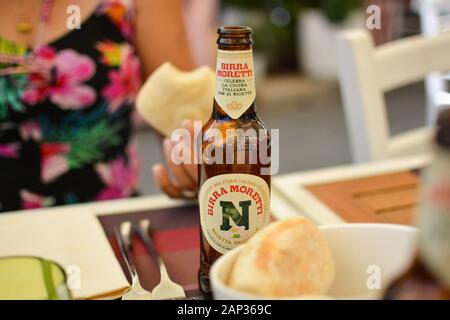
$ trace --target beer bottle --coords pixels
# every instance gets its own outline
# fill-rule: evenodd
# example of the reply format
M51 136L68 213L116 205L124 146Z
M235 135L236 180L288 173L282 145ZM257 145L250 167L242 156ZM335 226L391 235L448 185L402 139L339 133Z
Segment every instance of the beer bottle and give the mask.
M223 254L244 243L259 230L263 228L269 221L270 171L270 135L256 114L255 95L255 86L252 49L252 30L248 27L232 26L218 28L218 45L216 75L216 86L212 116L202 129L200 145L201 153L198 173L199 177L199 199L201 230L201 251L199 276L199 287L204 294L209 294L209 270L212 263Z
M409 270L390 285L385 293L385 299L394 300L450 300L450 108L441 114L438 121L438 130L436 136L434 150L434 160L426 172L422 203L419 209L417 222L420 229L419 247L417 255Z

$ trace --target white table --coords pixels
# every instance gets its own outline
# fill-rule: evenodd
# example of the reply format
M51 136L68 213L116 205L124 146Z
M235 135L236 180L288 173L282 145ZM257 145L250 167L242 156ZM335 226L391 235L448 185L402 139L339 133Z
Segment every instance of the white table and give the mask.
M34 209L32 211L39 212L61 210L68 211L72 210L76 211L80 209L90 210L98 216L129 213L174 207L181 207L194 204L197 202L193 200L177 200L171 199L165 195L161 194L160 195L144 196L134 198L115 200L103 201L54 207L50 208ZM273 190L271 198L272 207L276 211L272 211L276 219L283 219L296 214L293 207L291 207L285 202L284 198L280 196L277 190ZM25 211L17 211L13 213L29 212L29 210Z
M419 155L410 157L373 163L350 165L276 176L272 180L271 213L277 219L283 219L297 215L302 215L311 219L318 224L344 223L340 218L311 193L306 189L307 185L324 183L396 172L425 166L430 160L430 155ZM186 206L195 203L194 201L180 200L173 200L164 195L155 195L126 199L96 202L41 209L34 209L38 211L73 210L84 208L93 211L97 216L128 213L155 209Z

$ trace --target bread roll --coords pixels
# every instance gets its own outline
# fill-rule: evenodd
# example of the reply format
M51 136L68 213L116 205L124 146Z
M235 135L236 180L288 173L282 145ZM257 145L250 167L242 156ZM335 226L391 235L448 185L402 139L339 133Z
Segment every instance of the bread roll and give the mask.
M334 264L332 254L322 234L312 222L303 218L296 217L272 223L253 237L242 249L238 256L229 278L229 286L243 292L268 297L293 297L305 295L313 296L326 294L331 284L334 276Z
M144 120L165 136L169 136L172 131L180 127L181 122L186 119L196 120L206 122L211 115L214 95L215 76L213 71L208 67L204 66L192 71L186 72L180 70L168 62L161 65L146 81L138 94L136 102L137 110Z

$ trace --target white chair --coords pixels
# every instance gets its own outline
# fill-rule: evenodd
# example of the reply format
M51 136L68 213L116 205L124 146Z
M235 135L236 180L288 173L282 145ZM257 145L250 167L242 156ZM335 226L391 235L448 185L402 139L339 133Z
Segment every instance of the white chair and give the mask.
M427 151L432 132L432 128L421 128L410 131L397 136L391 137L386 114L386 106L384 94L389 91L411 84L425 78L430 72L445 71L450 71L450 33L445 33L432 38L421 36L415 36L391 42L375 48L371 35L365 30L354 30L341 33L338 37L337 44L340 82L352 154L354 162L375 161L400 156L419 153Z
M417 0L413 2L414 9L420 14L422 33L426 36L433 37L442 32L449 31L450 29L450 0ZM434 72L426 77L425 83L427 98L427 124L430 126L434 125L437 117L438 112L441 106L446 105L450 105L450 94L448 91L446 82L448 79L449 74L443 74L438 72Z

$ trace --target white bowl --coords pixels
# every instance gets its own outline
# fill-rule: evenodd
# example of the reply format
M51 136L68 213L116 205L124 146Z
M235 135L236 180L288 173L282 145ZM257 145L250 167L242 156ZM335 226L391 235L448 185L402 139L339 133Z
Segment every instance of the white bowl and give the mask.
M336 271L334 280L327 296L337 299L375 299L380 298L389 283L409 266L414 255L418 236L417 228L400 225L384 224L340 224L319 227L326 239L334 257ZM220 257L211 267L210 276L211 285L214 298L218 300L240 300L263 299L273 299L273 297L260 297L235 290L227 285L228 276L241 247L239 247ZM378 274L381 280L376 282Z

